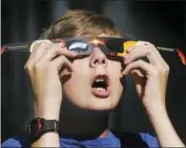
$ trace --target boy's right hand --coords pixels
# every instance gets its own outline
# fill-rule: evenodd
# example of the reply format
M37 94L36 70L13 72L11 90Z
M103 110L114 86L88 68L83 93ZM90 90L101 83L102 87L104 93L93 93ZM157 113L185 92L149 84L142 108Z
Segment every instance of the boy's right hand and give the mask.
M76 56L76 53L71 52L66 49L63 43L58 44L54 44L48 40L44 40L35 44L34 45L29 58L26 64L25 65L25 70L27 71L31 84L34 97L34 99L36 107L36 116L38 117L42 117L48 119L54 119L58 120L59 116L61 103L62 99L62 87L59 75L60 70L64 67L66 67L69 71L73 71L71 62L65 57L70 57L72 58Z

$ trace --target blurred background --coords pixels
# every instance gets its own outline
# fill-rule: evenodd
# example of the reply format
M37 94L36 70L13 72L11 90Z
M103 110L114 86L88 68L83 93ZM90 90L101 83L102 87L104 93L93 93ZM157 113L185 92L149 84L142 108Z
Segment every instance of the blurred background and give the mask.
M37 39L43 30L48 27L52 23L59 19L68 9L82 9L100 14L105 15L112 19L117 27L123 35L134 38L151 42L158 46L178 48L186 55L186 1L145 1L123 0L2 0L1 42L2 45L15 42L29 42ZM2 136L3 140L9 137L24 133L25 130L29 121L33 116L33 103L31 99L31 94L29 84L23 69L24 64L28 57L27 53L13 53L7 53L2 56ZM178 56L175 54L165 54L164 56L171 68L167 92L167 109L172 122L174 124L175 128L182 140L186 143L186 68L181 62ZM121 131L144 132L149 132L154 135L154 132L141 104L135 93L130 76L127 80L127 89L125 93L122 97L121 102L111 117L110 124L110 128Z

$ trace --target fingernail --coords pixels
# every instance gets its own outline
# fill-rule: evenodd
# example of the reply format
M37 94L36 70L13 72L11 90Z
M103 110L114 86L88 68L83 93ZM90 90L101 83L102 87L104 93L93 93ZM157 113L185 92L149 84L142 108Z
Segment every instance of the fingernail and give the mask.
M132 47L129 47L127 50L127 52L130 52L132 49Z
M124 59L127 59L128 57L128 55L126 55L125 54Z
M124 63L127 64L128 62L128 60L125 60Z

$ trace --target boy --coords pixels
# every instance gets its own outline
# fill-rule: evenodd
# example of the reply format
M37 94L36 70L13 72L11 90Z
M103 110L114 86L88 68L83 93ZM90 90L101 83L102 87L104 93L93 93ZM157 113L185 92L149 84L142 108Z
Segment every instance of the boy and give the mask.
M175 131L171 123L167 113L165 103L166 89L169 70L168 66L154 46L150 43L141 41L135 46L127 49L126 55L122 57L117 55L107 54L106 49L110 51L112 46L115 42L119 43L121 36L110 19L102 16L82 11L69 11L65 16L54 24L42 34L40 41L36 41L30 48L31 54L25 66L25 68L28 73L33 91L36 110L36 118L31 121L29 125L28 138L26 136L10 139L4 142L3 146L14 146L51 147L119 147L127 146L150 147L166 147L172 146L179 147L184 146ZM134 134L118 134L108 130L108 118L109 114L117 105L120 99L122 93L125 87L122 81L126 75L132 75L136 86L136 90L140 98L155 131L159 142L153 137L147 134L142 133L138 134L137 139ZM139 59L145 57L150 61L148 62ZM106 39L110 40L109 44L103 43ZM56 42L52 42L53 38Z

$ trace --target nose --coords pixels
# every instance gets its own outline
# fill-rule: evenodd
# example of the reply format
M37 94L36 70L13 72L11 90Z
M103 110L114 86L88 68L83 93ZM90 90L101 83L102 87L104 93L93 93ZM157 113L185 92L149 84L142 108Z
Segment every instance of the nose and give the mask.
M99 66L107 67L108 62L107 59L106 55L98 48L97 47L95 48L94 49L92 53L92 55L90 61L90 67L94 67Z

